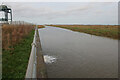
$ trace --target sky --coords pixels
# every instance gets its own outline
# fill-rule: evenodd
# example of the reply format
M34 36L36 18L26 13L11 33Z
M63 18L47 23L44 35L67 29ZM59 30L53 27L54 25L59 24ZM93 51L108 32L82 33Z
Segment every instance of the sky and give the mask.
M13 20L16 21L24 21L37 24L85 24L83 25L92 24L110 25L114 25L118 24L118 3L116 2L6 2L3 4L7 5L12 8L13 12ZM0 16L4 17L1 15L0 15Z

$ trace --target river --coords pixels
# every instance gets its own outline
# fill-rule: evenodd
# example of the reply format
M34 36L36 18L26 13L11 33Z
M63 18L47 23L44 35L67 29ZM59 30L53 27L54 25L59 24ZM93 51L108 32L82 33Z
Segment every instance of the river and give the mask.
M48 76L48 78L114 78L118 77L118 40L102 37L91 35L85 33L77 32L61 28L56 27L46 26L45 28L41 29L39 29L40 38L43 52L46 64Z

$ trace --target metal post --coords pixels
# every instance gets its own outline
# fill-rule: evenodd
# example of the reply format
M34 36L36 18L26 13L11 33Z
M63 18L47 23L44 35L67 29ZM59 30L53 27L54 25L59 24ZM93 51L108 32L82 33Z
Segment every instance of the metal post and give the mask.
M5 21L8 21L8 13L9 12L5 11Z
M12 23L12 10L10 10L11 20Z

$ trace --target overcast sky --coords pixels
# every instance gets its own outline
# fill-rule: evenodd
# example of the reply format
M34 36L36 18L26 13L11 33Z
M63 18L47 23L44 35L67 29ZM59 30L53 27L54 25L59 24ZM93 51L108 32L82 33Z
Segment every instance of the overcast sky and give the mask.
M24 2L25 3L19 2L7 2L3 4L5 4L12 8L13 12L13 20L17 20L30 22L40 24L103 24L101 25L106 24L118 24L118 3L116 2L73 2L75 3L71 2L30 2L32 3Z

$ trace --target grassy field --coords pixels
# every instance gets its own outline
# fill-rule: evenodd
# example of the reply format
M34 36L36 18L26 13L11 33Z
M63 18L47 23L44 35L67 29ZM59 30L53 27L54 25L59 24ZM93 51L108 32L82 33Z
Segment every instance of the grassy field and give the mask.
M33 40L34 32L34 27L31 25L15 25L17 26L13 25L15 26L9 25L5 25L2 27L3 37L4 39L1 40L6 40L8 42L4 43L3 42L2 56L2 76L3 80L5 78L24 78L25 76L26 71L27 67L30 54L31 50L31 44ZM5 35L9 35L8 34L12 36L7 36ZM3 45L8 45L6 46ZM4 42L6 41L2 41ZM8 44L9 42L9 46Z
M119 36L120 33L118 28L120 28L116 25L48 25L51 26L63 28L70 29L70 30L82 32L94 35L107 37L115 39L120 39Z

